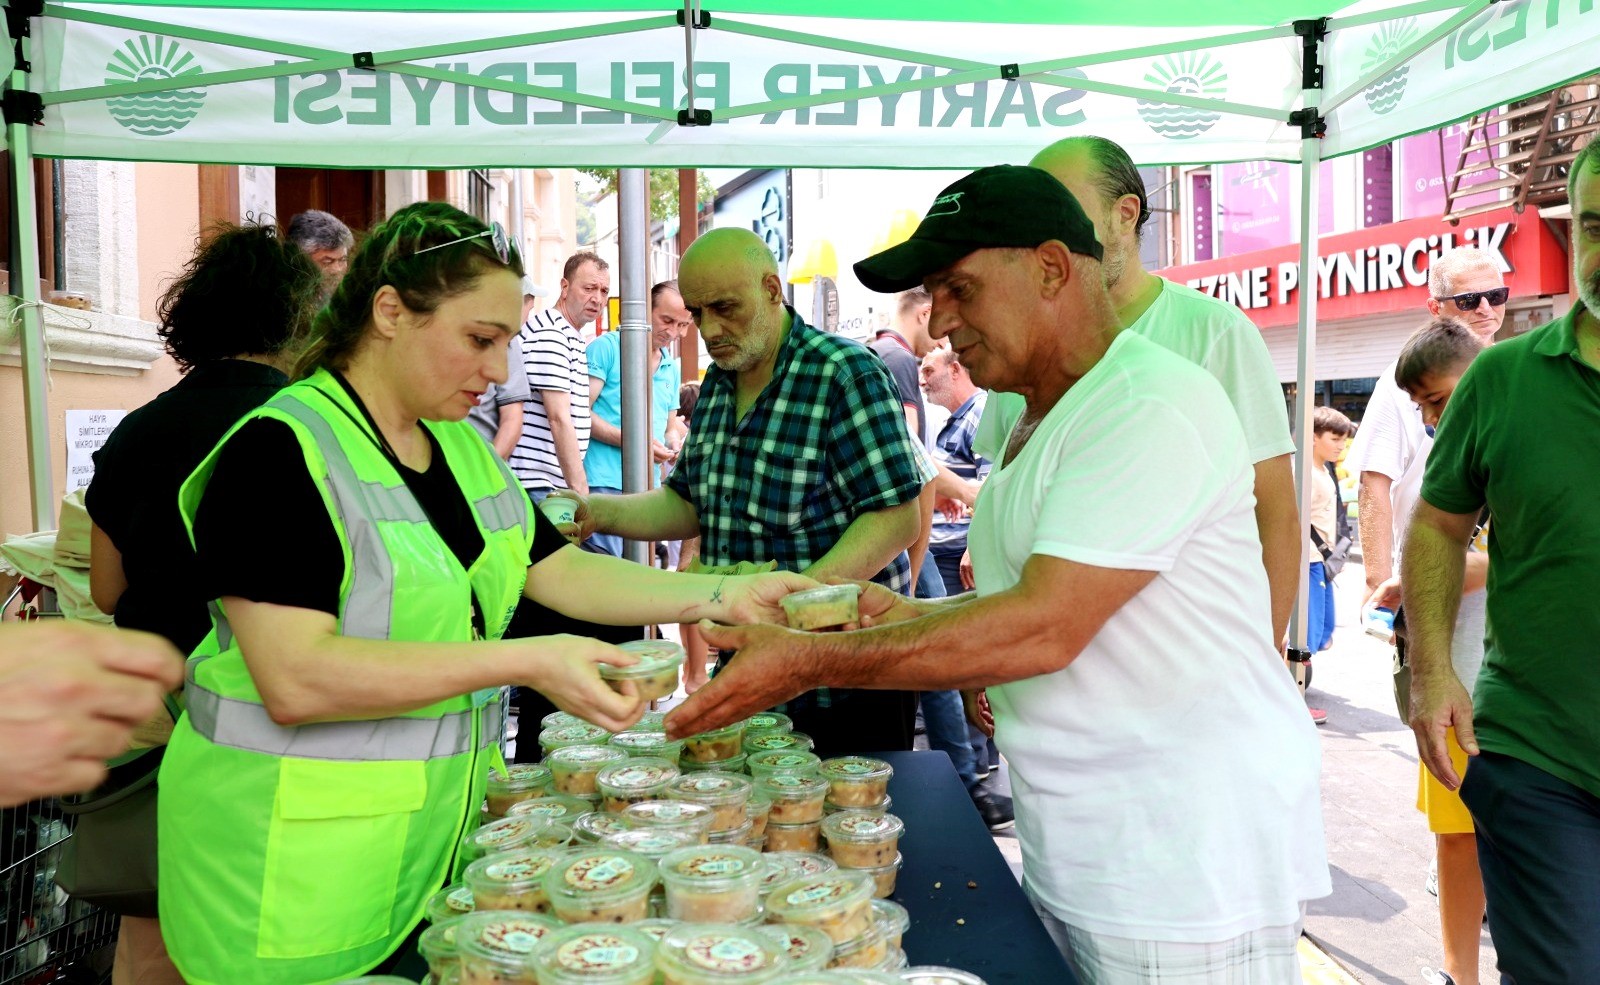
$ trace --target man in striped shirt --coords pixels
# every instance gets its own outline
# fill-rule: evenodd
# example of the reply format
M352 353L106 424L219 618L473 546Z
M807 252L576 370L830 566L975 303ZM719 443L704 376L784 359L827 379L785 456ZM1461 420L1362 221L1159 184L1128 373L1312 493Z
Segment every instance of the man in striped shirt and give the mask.
M508 462L536 504L555 489L566 488L587 495L588 487L583 463L591 433L590 382L582 330L596 320L608 302L610 285L609 264L591 252L578 252L566 260L558 303L530 318L519 335L532 398L526 402L521 437Z

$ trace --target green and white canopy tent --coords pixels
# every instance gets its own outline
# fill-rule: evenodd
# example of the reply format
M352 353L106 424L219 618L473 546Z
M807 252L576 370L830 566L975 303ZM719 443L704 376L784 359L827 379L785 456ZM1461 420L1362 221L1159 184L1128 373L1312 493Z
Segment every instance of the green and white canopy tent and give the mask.
M687 0L184 0L161 4L106 0L7 0L13 37L27 27L5 101L19 230L32 235L32 156L365 168L524 166L972 167L1023 160L1062 135L1095 134L1113 138L1143 165L1270 159L1301 163L1302 209L1315 207L1320 159L1365 149L1594 72L1600 65L1600 4L1595 0L1234 0L1218 4L1148 0ZM22 341L35 512L40 523L53 516L39 311L23 307ZM645 394L643 237L624 230L622 285L627 394ZM1300 435L1308 435L1316 292L1301 292ZM1302 270L1317 256L1316 222L1303 220ZM22 243L21 290L36 290L32 243ZM623 182L624 204L643 200L642 175ZM642 447L624 458L642 482L648 460ZM1303 453L1296 476L1305 498Z

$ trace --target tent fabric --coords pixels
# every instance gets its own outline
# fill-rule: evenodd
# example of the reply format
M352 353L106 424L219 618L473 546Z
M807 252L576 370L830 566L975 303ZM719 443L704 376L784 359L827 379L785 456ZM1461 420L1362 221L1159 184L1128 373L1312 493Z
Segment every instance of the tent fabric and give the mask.
M556 4L482 0L435 13L440 4L327 2L285 6L213 0L164 5L82 1L48 5L34 64L47 115L33 139L38 156L347 167L434 168L480 166L967 167L1028 159L1039 147L1063 136L1092 133L1118 140L1141 165L1300 159L1300 128L1288 120L1304 104L1300 40L1291 21L1329 15L1323 95L1343 101L1329 112L1322 157L1360 150L1595 71L1600 42L1600 9L1590 0L1426 0L1420 3L1249 0L1226 4L1034 2L959 4L947 0L840 3L751 0L704 6L711 24L692 33L696 109L710 111L712 126L680 126L677 112L687 106L687 46L677 7L655 0L591 3L581 12ZM361 52L370 53L371 68L354 67Z

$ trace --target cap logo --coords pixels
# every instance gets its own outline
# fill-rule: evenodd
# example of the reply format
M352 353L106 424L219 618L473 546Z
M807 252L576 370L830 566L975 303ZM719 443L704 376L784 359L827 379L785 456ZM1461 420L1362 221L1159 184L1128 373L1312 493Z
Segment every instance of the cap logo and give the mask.
M925 218L932 218L938 216L954 215L960 212L961 206L960 200L965 192L956 192L940 196L934 200Z

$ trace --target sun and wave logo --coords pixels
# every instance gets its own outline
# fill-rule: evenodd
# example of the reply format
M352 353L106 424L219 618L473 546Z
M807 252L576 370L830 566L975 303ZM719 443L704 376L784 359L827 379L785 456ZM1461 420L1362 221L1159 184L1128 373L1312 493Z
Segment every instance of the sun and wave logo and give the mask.
M1206 52L1187 52L1168 56L1153 62L1144 79L1152 87L1169 93L1217 99L1225 96L1228 77L1220 62ZM1208 131L1221 117L1221 111L1194 108L1142 99L1136 104L1139 115L1157 135L1170 139L1191 139Z
M161 137L177 132L193 121L201 109L206 93L204 88L169 90L113 97L106 100L107 110L117 123L136 134L149 137ZM159 79L165 80L200 74L204 70L192 54L174 41L157 35L140 35L130 39L116 49L106 67L106 85L115 85Z
M1414 17L1384 23L1370 40L1363 54L1360 71L1364 75L1413 43L1418 36ZM1403 64L1362 91L1369 108L1376 114L1383 115L1394 110L1403 98L1410 69L1408 65Z

